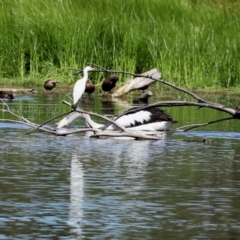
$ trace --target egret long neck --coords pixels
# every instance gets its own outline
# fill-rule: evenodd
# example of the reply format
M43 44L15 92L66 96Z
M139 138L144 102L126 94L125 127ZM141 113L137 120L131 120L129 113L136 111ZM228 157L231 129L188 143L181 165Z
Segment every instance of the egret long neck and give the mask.
M85 68L83 72L84 74L84 75L83 79L86 83L88 79L88 70L86 69Z

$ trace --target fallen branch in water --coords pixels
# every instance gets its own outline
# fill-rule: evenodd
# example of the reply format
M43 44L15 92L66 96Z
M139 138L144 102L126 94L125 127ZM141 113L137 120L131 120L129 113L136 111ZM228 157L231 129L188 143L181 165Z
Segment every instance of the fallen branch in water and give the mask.
M59 115L56 117L50 119L39 125L32 130L26 133L27 134L29 134L37 130L43 126L44 125L50 122L63 116L71 113L72 112L74 111L72 110L66 113L62 113L64 114Z
M90 131L96 132L98 132L91 136L92 137L101 137L105 136L112 137L131 137L137 139L142 139L155 140L159 139L159 133L155 133L155 136L153 133L149 133L145 131L133 131L123 127L120 125L115 121L109 118L102 115L96 113L90 112L85 111L79 108L78 107L75 111L79 112L80 113L87 114L101 118L105 120L109 123L111 123L117 126L121 131L122 132L118 132L115 130L110 130L112 131L105 130L105 126L101 129L97 129L97 130L92 128L92 130ZM73 106L71 104L65 101L61 101L65 104L69 106Z
M183 130L185 132L195 128L201 127L216 123L229 120L233 120L235 118L231 117L228 117L230 118L224 118L212 121L206 123L194 124L183 126L176 129L176 131Z
M63 115L64 114L62 114L47 121L39 125L39 124L32 123L32 122L22 116L20 116L11 111L8 105L3 101L1 101L6 109L2 109L3 112L7 112L19 119L20 120L0 119L0 121L7 121L17 123L19 123L27 126L33 128L33 130L29 131L28 134L32 133L34 131L38 130L42 132L46 132L57 136L65 136L82 132L91 132L95 133L89 137L93 137L97 138L106 137L128 137L141 140L145 139L148 140L157 140L163 137L160 133L150 133L142 131L130 131L125 128L124 128L114 121L113 120L99 114L85 111L80 109L76 109L76 111L87 114L99 117L111 123L116 125L120 130L121 131L106 131L99 129L91 128L69 129L58 129L54 127L47 126L43 126L52 120L57 118ZM64 103L71 106L71 104L64 101Z
M113 70L109 70L98 65L93 63L88 63L90 64L101 69L101 71L111 73L120 73L134 76L134 78L140 78L144 79L148 78L161 83L175 89L188 95L197 100L197 102L179 101L169 101L159 102L152 104L142 106L130 109L118 116L118 118L126 114L134 113L134 112L153 107L169 107L190 106L196 106L200 108L210 108L219 111L224 112L232 116L232 118L225 118L218 120L207 122L208 123L196 124L195 123L194 128L205 126L222 121L230 120L232 119L236 119L240 120L240 105L235 109L218 103L214 103L207 101L196 94L192 93L192 92L180 87L173 84L167 81L162 79L160 73L160 77L154 77L154 75L140 74L136 74L124 71ZM191 129L193 128L191 128L184 130L186 131ZM184 128L187 126L183 126L180 128Z
M198 107L198 109L204 108L208 108L227 113L232 116L230 117L224 118L203 123L195 124L188 125L179 127L175 130L179 130L186 129L183 131L187 131L194 128L205 126L219 122L229 120L236 119L240 120L240 106L236 109L217 103L213 103L205 100L197 95L183 88L177 86L162 79L161 76L154 77L154 74L136 74L128 72L122 71L113 70L109 70L98 65L92 63L91 65L99 68L101 72L116 73L126 74L131 75L135 78L144 79L149 79L159 82L184 93L188 95L196 100L196 102L188 101L170 101L158 102L153 104L145 105L138 107L132 108L117 116L114 120L93 112L88 112L78 108L75 111L85 114L87 114L101 118L107 121L107 124L101 129L88 128L74 129L58 129L54 127L46 126L45 125L50 122L62 116L73 112L73 110L69 111L51 119L46 121L39 125L31 122L22 116L19 116L12 112L7 104L3 101L1 101L6 108L1 111L8 112L18 118L15 122L25 124L34 129L30 131L26 134L32 133L34 131L38 130L61 136L64 135L64 136L75 133L90 131L94 133L91 137L101 137L105 136L116 137L132 137L136 139L159 139L159 133L154 134L141 131L130 131L116 123L116 119L126 114L134 113L138 111L153 107L178 107L185 106ZM116 131L108 131L107 128L110 124L114 124L120 130ZM63 103L71 107L73 105L63 100ZM152 81L147 81L148 83Z

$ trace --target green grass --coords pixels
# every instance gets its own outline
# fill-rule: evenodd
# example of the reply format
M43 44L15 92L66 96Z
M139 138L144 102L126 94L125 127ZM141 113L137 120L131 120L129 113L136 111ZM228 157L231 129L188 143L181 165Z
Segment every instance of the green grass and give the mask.
M68 68L83 68L89 61L107 68L139 73L157 67L162 74L164 79L179 85L190 88L227 88L240 86L240 5L239 1L229 0L191 0L96 0L8 0L2 0L0 4L0 80L1 84L25 85L42 84L43 80L49 77L60 79L67 85L72 83L77 79ZM94 74L93 79L97 84L104 78L104 74ZM121 74L120 81L125 81L127 77Z

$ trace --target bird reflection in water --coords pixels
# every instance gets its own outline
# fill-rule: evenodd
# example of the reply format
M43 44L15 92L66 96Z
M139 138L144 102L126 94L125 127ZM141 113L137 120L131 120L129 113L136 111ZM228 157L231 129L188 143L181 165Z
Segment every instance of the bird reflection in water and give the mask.
M135 141L133 140L125 141L118 140L122 144L121 148L117 147L111 150L114 152L114 164L116 168L122 166L120 167L125 166L126 170L126 175L129 177L136 176L136 174L146 175L147 171L147 167L149 163L149 159L153 159L152 154L157 151L157 154L163 156L167 154L166 139L171 137L172 136L168 133L164 132L165 133L161 133L163 138L157 141Z
M81 223L83 216L83 210L82 210L84 191L84 173L82 164L80 160L80 158L77 152L73 151L72 154L71 160L70 177L70 204L69 215L69 219L68 223L71 229L71 232L79 237L83 236L82 235Z

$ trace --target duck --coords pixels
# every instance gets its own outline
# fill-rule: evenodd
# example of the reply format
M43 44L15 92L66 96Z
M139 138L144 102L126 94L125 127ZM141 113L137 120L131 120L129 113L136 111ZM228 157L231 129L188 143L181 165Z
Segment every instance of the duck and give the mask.
M145 92L139 97L133 100L133 103L136 104L148 104L148 99L154 94L150 91L146 91L148 92Z
M115 87L118 80L118 77L116 75L112 75L110 76L106 79L103 81L102 85L102 89L104 92L108 92L111 93L111 90Z
M208 144L212 143L214 141L208 138L203 138L202 141L203 143Z
M87 81L85 87L85 93L88 93L89 99L91 95L95 90L95 86L91 81Z
M14 99L14 96L12 91L0 91L0 98L7 99Z
M129 110L122 114L121 114L119 118L116 116L112 119L120 125L125 128L129 130L152 131L167 131L171 128L174 123L177 123L177 121L173 120L171 116L161 109L156 107L151 107L142 110L138 110L138 108L131 108L131 113L128 114ZM82 113L75 111L64 118L57 124L56 128L62 128L67 127L75 120L79 118L83 118L87 127L91 128L100 129L106 126L104 124L100 124L92 120L89 114ZM106 129L109 130L116 130L119 128L113 124L109 124Z
M45 81L43 87L47 90L51 90L55 88L56 87L56 83L60 83L56 80L52 79L49 79Z
M75 109L77 106L78 101L80 100L84 92L85 92L87 80L88 80L88 73L89 71L93 71L96 69L89 66L88 66L83 69L83 78L79 79L75 84L73 88L73 103L72 107Z

